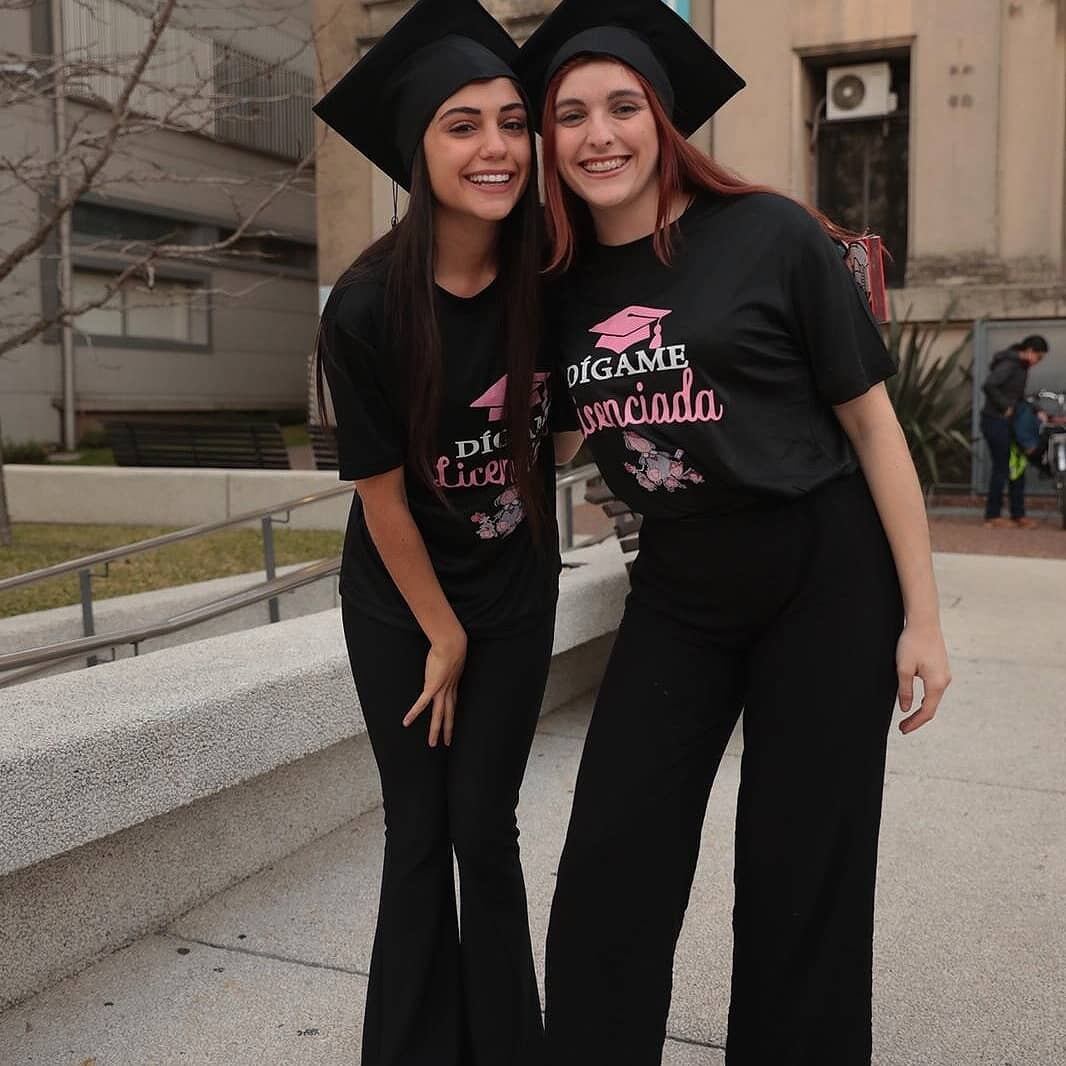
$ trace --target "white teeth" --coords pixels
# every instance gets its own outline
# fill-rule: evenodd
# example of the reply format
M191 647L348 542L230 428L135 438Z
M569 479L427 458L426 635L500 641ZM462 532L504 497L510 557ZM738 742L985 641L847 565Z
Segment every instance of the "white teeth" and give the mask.
M470 175L468 179L477 184L507 184L511 179L512 175L508 174L481 174L479 175Z
M592 172L599 173L608 172L619 169L627 163L629 159L612 159L614 160L594 161L588 161L582 164L585 169Z

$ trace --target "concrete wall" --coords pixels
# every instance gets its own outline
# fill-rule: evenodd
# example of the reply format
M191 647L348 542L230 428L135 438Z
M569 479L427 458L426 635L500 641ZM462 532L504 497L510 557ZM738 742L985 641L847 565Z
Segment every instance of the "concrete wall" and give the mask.
M60 386L59 357L35 342L0 357L0 429L6 438L20 440L34 436L37 429L49 426L53 436L58 423L49 399ZM34 157L45 159L52 150L52 116L44 101L5 107L0 124L0 156L13 160ZM29 256L0 285L0 338L26 327L39 315L42 268L54 275L54 268L47 265L47 248L43 268L41 256ZM10 250L31 236L36 226L38 200L33 191L6 177L0 179L0 249ZM25 56L32 52L31 10L8 7L0 12L0 36L4 49Z
M98 667L82 675L64 675L18 686L5 693L0 732L0 1010L159 926L223 888L379 804L380 794L336 611ZM551 711L598 685L628 587L622 557L614 541L570 556L584 565L563 575L553 666L543 709Z
M64 467L37 465L5 465L8 501L12 522L40 522L174 526L180 528L221 520L339 486L335 471L282 471L91 467ZM294 511L288 528L344 530L351 502L350 496L343 495Z
M937 320L951 299L957 300L955 336L960 336L975 318L1058 317L1066 313L1066 291L1062 277L1066 175L1062 148L1066 117L1066 54L1061 5L1040 0L876 0L767 0L755 7L740 0L715 0L714 39L717 47L748 78L749 87L714 120L715 153L725 164L808 199L812 188L808 122L814 109L802 77L805 56L839 56L844 63L850 53L909 47L911 56L911 156L908 284L896 302L924 321Z

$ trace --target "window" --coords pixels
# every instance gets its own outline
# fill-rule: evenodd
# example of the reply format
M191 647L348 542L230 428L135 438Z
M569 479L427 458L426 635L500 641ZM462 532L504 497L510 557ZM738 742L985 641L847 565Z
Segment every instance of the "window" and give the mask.
M208 342L208 305L202 282L171 278L157 278L151 290L139 282L128 283L105 304L81 314L74 322L75 332L94 337L206 346ZM115 275L100 271L74 269L74 305L102 298Z
M144 244L163 243L181 246L201 245L208 246L230 238L235 229L209 222L168 217L150 212L90 201L80 201L75 205L72 215L73 239L83 252L98 249L109 252L120 252L132 243ZM196 261L223 264L234 269L286 273L317 277L317 252L314 244L281 235L256 233L254 229L222 251L197 253Z
M73 239L80 244L112 241L125 243L130 242L184 244L199 244L212 242L218 239L218 227L192 221L172 218L157 214L88 201L79 201L74 207L72 214Z
M826 121L823 103L816 124L816 205L833 220L859 233L867 229L882 236L891 258L886 260L886 280L891 288L905 285L908 233L910 55L864 55L809 61L808 70L813 80L814 100L824 100L828 70L833 67L888 60L891 74L891 91L897 95L897 109L888 115L869 118Z
M130 102L134 112L177 124L219 140L295 161L301 158L314 146L311 106L315 87L311 72L301 72L279 61L271 63L212 39L206 29L191 30L172 24L167 28L147 66L144 81L136 87ZM83 59L84 72L72 76L69 88L72 95L113 106L117 100L127 62L146 39L151 29L151 16L125 0L61 0L69 50ZM116 56L123 61L115 72Z

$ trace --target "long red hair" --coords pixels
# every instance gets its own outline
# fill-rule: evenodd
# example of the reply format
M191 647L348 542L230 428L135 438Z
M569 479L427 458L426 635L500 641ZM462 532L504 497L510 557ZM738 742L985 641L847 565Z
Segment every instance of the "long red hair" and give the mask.
M659 166L659 196L653 246L659 258L668 265L672 258L674 227L669 220L680 195L703 191L723 196L740 196L754 193L778 191L766 186L751 183L721 165L687 141L668 116L654 88L640 73L620 61L612 59L635 76L645 94L657 129L660 153ZM560 85L567 74L585 64L596 61L596 57L578 56L560 68L549 84L543 111L543 145L547 227L550 244L548 273L564 271L572 265L577 249L579 232L588 232L590 219L588 208L560 178L555 140L555 111ZM859 235L836 224L812 206L799 202L835 240L849 242Z

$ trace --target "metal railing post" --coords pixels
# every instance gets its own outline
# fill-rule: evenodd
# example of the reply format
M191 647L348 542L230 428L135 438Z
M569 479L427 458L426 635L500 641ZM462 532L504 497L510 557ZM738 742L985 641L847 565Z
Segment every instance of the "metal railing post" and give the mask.
M276 567L273 522L272 516L268 515L261 519L263 541L264 565L267 581L273 581L276 576ZM273 597L268 602L270 623L276 623L280 621L280 609L278 597Z
M81 600L83 635L87 637L95 636L95 630L92 595L92 570L87 568L79 571L80 602ZM90 667L97 665L99 659L94 655L87 657L86 664Z
M563 552L570 550L573 546L574 539L573 504L573 490L572 485L568 484L557 492L557 515L560 537L560 547Z

